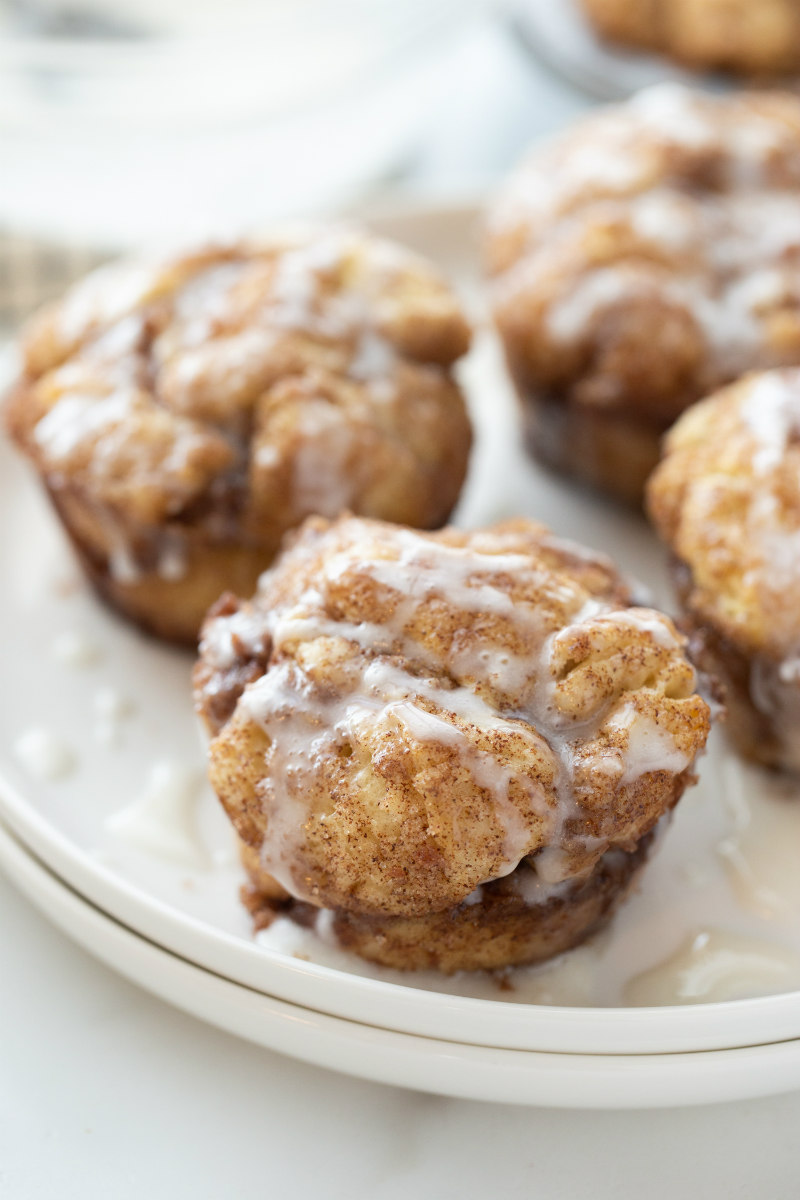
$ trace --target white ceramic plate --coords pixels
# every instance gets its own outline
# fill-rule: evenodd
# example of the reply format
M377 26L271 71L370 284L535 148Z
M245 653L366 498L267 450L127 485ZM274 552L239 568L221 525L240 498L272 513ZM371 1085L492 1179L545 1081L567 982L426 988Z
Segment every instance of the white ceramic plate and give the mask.
M513 11L517 27L526 45L542 64L556 71L568 81L592 97L603 100L617 100L626 98L642 88L665 81L679 81L690 86L704 85L718 89L731 87L730 81L716 75L694 73L684 69L665 57L614 46L597 35L582 11L578 0L515 0Z
M92 954L135 983L186 1012L249 1041L299 1059L365 1079L454 1097L538 1106L594 1108L662 1107L750 1098L792 1090L800 1085L800 1041L743 1049L690 1054L646 1055L575 1055L494 1049L402 1034L322 1014L256 992L199 968L143 939L97 909L64 885L0 825L0 867L49 919Z
M204 762L189 697L190 656L150 642L103 609L84 586L55 521L23 465L5 448L0 453L0 499L5 517L0 528L0 650L6 686L0 691L0 812L22 840L64 881L114 918L176 954L247 987L335 1016L409 1034L508 1049L600 1054L714 1050L800 1039L800 884L793 849L800 843L800 807L768 793L766 779L744 770L717 748L704 760L701 784L686 797L640 887L607 934L552 965L513 974L514 991L500 991L495 980L478 974L450 979L379 971L307 937L274 926L265 944L256 944L237 896L240 877L228 828L209 793L198 786ZM541 518L561 534L610 552L666 601L661 552L640 517L605 505L536 469L519 448L515 410L493 337L484 329L463 374L474 408L479 443L458 520L471 525L516 512ZM385 215L371 224L437 259L476 302L476 213L470 208L446 207ZM75 771L60 780L37 779L18 757L19 743L40 727L75 759ZM150 802L149 828L140 806L156 763L182 782L182 794ZM648 988L629 982L666 962L660 993L681 1002L656 1008L624 1006L633 997L640 1006ZM109 720L109 687L132 709ZM134 811L137 838L120 833L118 817ZM156 811L161 825L158 853L145 843Z

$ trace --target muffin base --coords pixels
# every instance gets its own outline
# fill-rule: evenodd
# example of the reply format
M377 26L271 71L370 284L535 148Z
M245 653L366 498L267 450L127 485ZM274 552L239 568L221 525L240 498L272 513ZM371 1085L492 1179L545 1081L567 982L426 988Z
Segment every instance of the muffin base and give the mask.
M160 530L148 531L144 538L131 537L118 525L112 534L108 519L79 492L48 486L49 494L86 575L101 600L150 635L190 647L195 647L202 622L209 607L229 588L248 596L254 591L260 574L270 565L275 551L266 547L251 548L232 542L214 541L190 526L167 526ZM114 567L115 544L124 546L124 571ZM173 571L163 569L165 554L173 555Z
M632 5L625 0L581 0L581 7L601 38L626 48L663 55L691 69L705 71L721 71L754 79L774 79L794 73L800 64L800 54L797 49L798 17L790 0L769 0L769 10L766 0L739 0L739 4L708 4L695 13L685 6L663 2L660 17L651 4Z
M659 461L661 440L664 430L660 427L619 414L547 398L531 390L517 387L522 409L525 441L529 452L542 464L558 472L579 480L588 486L630 506L641 507L646 480Z
M435 969L447 974L465 970L497 970L545 961L575 947L605 925L624 899L644 865L653 840L653 833L646 835L633 852L609 851L587 879L566 882L544 893L541 900L526 899L526 885L535 886L535 872L524 862L510 875L482 886L472 897L451 909L419 918L364 916L341 910L321 910L293 899L259 870L256 853L245 847L242 857L252 881L242 890L242 899L253 918L256 930L265 928L280 914L306 927L313 927L322 912L330 914L332 934L340 946L375 964L401 970Z
M700 669L718 680L723 690L726 713L725 729L732 747L744 758L766 767L800 775L800 678L789 682L781 678L783 663L761 656L747 657L740 649L709 626L699 624L689 616L684 623L688 633L690 654Z
M673 562L672 569L677 591L686 614L682 623L689 637L689 653L697 667L721 685L726 712L725 729L733 749L744 758L763 766L800 775L800 668L796 678L782 678L787 663L763 655L749 656L709 624L701 622L689 608L687 602L691 587L691 575L685 564Z

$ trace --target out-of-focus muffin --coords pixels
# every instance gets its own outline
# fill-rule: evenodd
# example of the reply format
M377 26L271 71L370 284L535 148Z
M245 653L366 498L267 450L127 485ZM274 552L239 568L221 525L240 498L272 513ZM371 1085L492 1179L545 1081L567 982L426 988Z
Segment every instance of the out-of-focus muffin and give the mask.
M578 943L612 914L645 858L655 826L681 797L707 735L709 715L677 631L665 615L632 605L632 595L609 561L554 538L540 525L518 520L480 531L425 534L377 522L345 517L334 523L311 519L264 578L252 602L223 598L205 623L195 681L196 706L211 735L209 759L211 782L243 841L253 887L248 901L261 921L280 911L307 923L322 909L340 941L368 959L398 968L493 969L549 957Z
M734 747L749 759L795 772L800 771L800 370L790 369L751 375L690 409L667 436L664 459L648 484L648 506L653 522L674 556L676 581L689 624L696 660L725 684L728 728Z
M777 76L797 72L800 67L800 3L796 0L580 0L590 21L604 38L628 47L664 54L698 70L719 69L749 76Z
M488 217L487 260L493 309L522 405L529 447L542 461L628 501L639 503L647 476L658 460L660 437L687 406L749 370L800 363L800 224L797 201L800 178L800 100L785 93L751 93L718 97L666 84L642 93L628 103L594 113L532 154L503 187Z
M469 328L455 296L429 264L404 249L351 228L317 228L271 241L214 247L153 261L135 261L101 269L32 320L22 338L23 371L6 402L6 423L15 441L33 461L96 589L120 611L158 636L194 643L206 609L227 587L249 594L287 532L313 512L333 516L346 509L429 528L445 523L464 480L471 434L463 400L450 368L469 346Z

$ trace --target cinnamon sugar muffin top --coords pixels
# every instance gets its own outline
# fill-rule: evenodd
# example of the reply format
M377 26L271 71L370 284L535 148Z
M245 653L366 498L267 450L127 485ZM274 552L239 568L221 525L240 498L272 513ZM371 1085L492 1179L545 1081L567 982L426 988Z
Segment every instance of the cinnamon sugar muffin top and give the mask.
M464 399L450 368L469 346L470 329L454 294L432 266L408 250L353 228L334 226L101 268L32 320L22 336L23 370L5 405L6 422L14 439L35 463L97 589L128 616L159 634L193 642L207 607L229 586L248 591L272 559L284 534L313 512L333 516L345 509L425 527L441 526L456 502L465 475L471 437Z
M581 0L585 13L603 36L624 45L666 54L697 69L717 68L748 75L779 75L797 70L800 65L800 3L796 0Z
M632 850L679 798L708 732L708 708L694 690L696 676L670 618L637 606L611 564L521 519L471 533L449 529L433 535L351 517L331 523L312 518L264 578L252 603L224 598L204 627L195 682L196 705L211 733L210 779L242 838L259 852L261 868L298 900L359 913L419 917L458 905L482 883L508 875L525 859L546 884L588 876L608 850Z
M800 362L800 100L785 93L749 93L717 97L667 84L640 94L629 103L594 113L532 154L506 183L488 217L487 257L493 305L512 371L521 386L598 410L618 411L665 428L688 404L752 368Z
M396 454L425 458L425 433L436 420L434 395L446 382L444 371L469 345L469 330L454 295L425 262L397 246L350 229L332 229L256 245L241 243L158 260L125 263L101 269L32 321L23 337L24 389L10 405L10 425L46 471L79 472L98 500L132 506L145 521L173 515L209 496L218 480L244 493L243 523L259 536L268 524L287 527L310 511L335 511L363 500L370 510L372 494L388 486L355 454L348 428L375 425L376 442L400 440ZM407 445L393 418L410 404L413 412L403 424Z
M750 376L689 409L666 438L664 459L647 487L649 508L656 527L678 560L688 568L686 604L696 621L707 623L746 655L765 655L785 663L796 676L800 654L800 369L789 369Z

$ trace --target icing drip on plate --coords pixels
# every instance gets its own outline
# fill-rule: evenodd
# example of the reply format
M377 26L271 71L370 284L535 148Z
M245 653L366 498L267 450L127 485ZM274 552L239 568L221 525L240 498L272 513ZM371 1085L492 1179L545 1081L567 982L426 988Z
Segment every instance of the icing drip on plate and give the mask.
M70 745L44 728L32 727L21 734L14 744L14 755L30 775L37 779L48 782L55 782L64 779L73 773L77 765L77 760L74 752Z
M673 956L633 979L626 988L625 999L628 1004L638 1006L705 1003L741 999L781 991L790 991L800 988L800 955L787 947L759 939L745 937L717 929L709 929L698 933L683 944Z
M197 806L204 784L201 772L166 761L155 763L143 794L131 804L107 819L106 828L112 834L140 850L184 867L202 870L211 866L211 858L199 832Z

